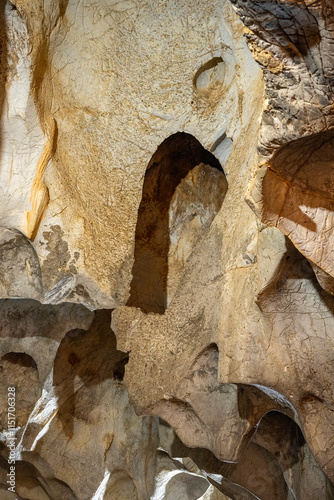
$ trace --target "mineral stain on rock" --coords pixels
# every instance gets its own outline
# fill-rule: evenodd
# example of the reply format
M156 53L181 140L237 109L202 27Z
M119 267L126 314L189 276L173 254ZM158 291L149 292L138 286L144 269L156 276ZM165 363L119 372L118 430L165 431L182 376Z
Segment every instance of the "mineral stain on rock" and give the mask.
M64 238L63 240L64 232L59 225L50 226L50 231L44 231L43 236L47 242L46 245L46 250L49 252L45 260L42 265L42 272L44 283L44 289L49 291L59 282L70 275L74 274L75 267L71 260L71 255L69 251L68 244Z
M212 0L208 2L189 0L1 0L0 5L0 391L0 500L12 498L38 500L233 500L334 500L334 252L334 166L334 7L333 0ZM20 458L16 463L16 493L8 493L8 387L16 387L16 434ZM24 221L28 222L27 236L22 233Z

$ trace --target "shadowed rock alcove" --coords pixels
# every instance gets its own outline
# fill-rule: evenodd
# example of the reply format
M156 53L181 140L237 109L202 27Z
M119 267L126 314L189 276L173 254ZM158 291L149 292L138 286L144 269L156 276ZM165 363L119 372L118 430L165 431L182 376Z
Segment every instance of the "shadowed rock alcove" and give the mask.
M177 288L182 269L197 242L201 239L222 205L227 189L227 182L222 168L217 158L203 147L196 138L189 134L178 132L165 140L159 147L148 164L143 185L142 199L139 207L135 238L135 259L132 271L133 276L130 297L127 305L141 308L143 312L154 312L163 314Z
M0 0L0 215L0 500L334 500L334 35L334 0L232 0L192 1Z

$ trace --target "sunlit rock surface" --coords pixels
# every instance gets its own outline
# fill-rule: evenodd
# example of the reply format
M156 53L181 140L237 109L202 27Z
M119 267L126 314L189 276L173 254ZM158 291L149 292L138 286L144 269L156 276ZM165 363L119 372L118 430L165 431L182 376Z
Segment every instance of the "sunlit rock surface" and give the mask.
M334 7L330 0L214 0L207 2L196 0L0 0L0 500L334 500L334 259L333 255L334 47ZM15 431L9 431L8 388L15 388ZM8 475L15 434L15 492L8 490Z

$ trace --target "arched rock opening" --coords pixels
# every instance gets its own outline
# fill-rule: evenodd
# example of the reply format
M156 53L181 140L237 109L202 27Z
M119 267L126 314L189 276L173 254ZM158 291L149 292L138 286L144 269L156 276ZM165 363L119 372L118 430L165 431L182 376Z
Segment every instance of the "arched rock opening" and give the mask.
M190 134L178 132L165 140L158 148L148 165L145 176L141 202L139 208L135 239L135 259L132 271L133 276L129 300L127 305L141 308L143 312L155 312L163 314L177 288L186 262L196 244L204 235L222 205L227 189L227 182L222 167L214 155L202 147L198 140Z

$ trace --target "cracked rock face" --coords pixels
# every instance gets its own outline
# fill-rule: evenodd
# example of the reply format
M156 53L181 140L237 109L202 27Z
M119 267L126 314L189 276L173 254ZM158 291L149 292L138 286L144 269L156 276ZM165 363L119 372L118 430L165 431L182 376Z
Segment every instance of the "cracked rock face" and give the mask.
M334 8L331 1L183 0L46 0L0 0L0 165L0 498L6 500L329 500L334 499L334 361L333 156Z

